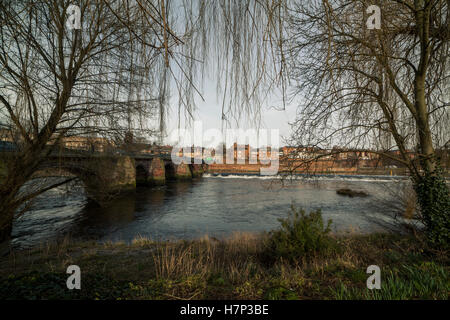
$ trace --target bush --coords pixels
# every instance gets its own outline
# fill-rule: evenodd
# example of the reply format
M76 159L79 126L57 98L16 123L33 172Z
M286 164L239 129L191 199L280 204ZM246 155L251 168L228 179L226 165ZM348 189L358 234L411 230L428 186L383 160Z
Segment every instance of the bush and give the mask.
M282 258L292 262L301 257L327 253L331 249L333 241L328 234L331 230L330 228L332 221L328 220L326 227L322 218L322 214L320 209L311 212L308 216L302 208L298 210L291 206L291 211L287 219L279 219L281 225L281 229L269 233L269 237L265 243L265 251L267 258L272 259Z
M435 248L447 250L449 248L450 228L450 202L449 191L440 169L433 173L426 172L415 184L415 188L422 218L422 221L425 226L427 239L430 245Z

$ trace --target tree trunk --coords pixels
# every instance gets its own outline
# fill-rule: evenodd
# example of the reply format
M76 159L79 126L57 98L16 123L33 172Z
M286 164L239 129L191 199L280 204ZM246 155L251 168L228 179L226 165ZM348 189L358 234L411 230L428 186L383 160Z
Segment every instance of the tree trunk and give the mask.
M419 161L424 173L417 173L418 176L414 177L414 186L416 193L421 216L426 229L426 233L429 244L437 248L447 250L449 246L450 226L450 202L449 191L439 166L433 145L432 136L429 124L429 116L425 96L425 78L423 74L417 74L415 81L415 105L417 113L417 117L416 121L418 130L419 140Z
M425 81L423 76L417 76L415 84L415 105L417 112L417 117L416 122L418 131L419 139L419 144L420 150L419 159L423 170L431 174L436 171L436 158L435 151L433 145L432 136L429 124L429 118L426 101L425 94Z
M9 166L7 175L0 185L0 243L9 239L11 235L13 221L16 212L22 203L19 203L17 198L20 190L26 182L30 179L36 168L36 162L39 158L37 154L32 153L28 156L20 156L10 160L11 162Z
M14 212L16 211L16 207L14 203L10 201L12 195L6 195L2 194L0 197L0 213L1 211L0 220L0 243L6 242L11 238L12 226L13 226Z
M4 242L8 241L11 239L12 225L12 218L9 222L0 229L0 244Z

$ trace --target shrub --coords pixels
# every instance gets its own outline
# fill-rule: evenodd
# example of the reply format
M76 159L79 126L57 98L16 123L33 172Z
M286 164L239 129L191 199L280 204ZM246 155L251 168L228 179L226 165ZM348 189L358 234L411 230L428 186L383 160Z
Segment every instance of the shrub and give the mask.
M445 250L449 248L450 228L450 202L449 191L440 169L433 173L425 172L423 176L415 183L415 188L422 218L422 222L425 224L427 240L432 247Z
M265 243L265 250L266 258L273 259L282 258L292 262L304 256L309 256L319 254L327 253L330 249L333 242L328 234L331 230L330 226L332 221L328 220L326 227L322 218L322 214L320 209L311 212L308 216L302 208L298 210L292 205L291 210L287 219L279 219L281 225L281 229L269 233L269 236Z

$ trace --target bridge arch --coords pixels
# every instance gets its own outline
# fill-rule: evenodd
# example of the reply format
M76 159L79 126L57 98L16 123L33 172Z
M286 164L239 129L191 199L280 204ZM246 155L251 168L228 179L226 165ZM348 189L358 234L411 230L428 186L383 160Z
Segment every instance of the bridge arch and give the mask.
M87 196L101 205L105 204L121 193L133 191L136 187L136 174L134 160L129 157L124 156L120 157L106 157L86 158L54 159L56 161L48 161L40 171L41 173L46 171L48 176L50 171L62 173L66 172L78 177L85 187Z
M139 163L137 164L136 165L136 184L137 186L146 185L148 184L150 176L148 168L146 168L144 164Z
M137 185L148 185L146 186L159 185L164 184L166 180L165 167L164 160L158 157L156 157L149 159L135 159L136 173L136 181Z

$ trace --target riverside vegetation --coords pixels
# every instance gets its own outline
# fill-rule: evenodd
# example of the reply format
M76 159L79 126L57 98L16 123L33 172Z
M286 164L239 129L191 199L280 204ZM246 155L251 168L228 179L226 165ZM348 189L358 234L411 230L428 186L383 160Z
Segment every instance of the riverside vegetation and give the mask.
M263 234L237 233L224 240L205 237L201 239L158 242L139 237L129 244L122 243L72 242L68 238L58 243L50 243L26 250L12 251L0 261L0 299L288 299L448 299L450 284L447 252L432 250L420 236L392 234L348 235L330 235L331 221L323 222L320 210L307 214L292 207L290 215L285 219L280 219L281 229ZM68 290L66 286L66 268L73 263L81 267L81 290ZM366 268L373 263L381 268L381 290L368 290L366 286Z

